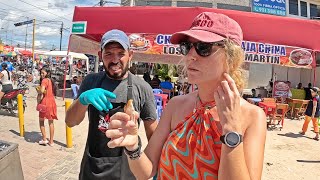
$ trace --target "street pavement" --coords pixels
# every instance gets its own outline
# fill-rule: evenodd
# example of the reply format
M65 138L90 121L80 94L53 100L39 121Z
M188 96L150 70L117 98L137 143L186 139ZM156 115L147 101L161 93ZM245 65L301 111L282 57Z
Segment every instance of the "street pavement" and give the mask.
M0 111L0 140L2 140L19 144L19 150L22 167L25 180L36 180L34 179L43 180L72 180L78 179L79 171L87 136L88 122L87 116L80 125L72 128L73 146L72 148L66 148L66 128L64 120L65 116L65 100L64 102L60 96L56 98L58 118L55 124L54 147L38 145L38 141L41 140L41 135L39 127L38 114L36 110L36 92L34 87L30 86L30 93L26 94L27 98L27 107L24 116L24 121L25 133L24 137L20 137L19 125L19 121L17 117L14 117L4 111ZM139 130L139 133L142 138L143 145L143 149L147 143L146 137L144 131L143 123ZM47 121L45 122L47 138L49 138L49 129Z

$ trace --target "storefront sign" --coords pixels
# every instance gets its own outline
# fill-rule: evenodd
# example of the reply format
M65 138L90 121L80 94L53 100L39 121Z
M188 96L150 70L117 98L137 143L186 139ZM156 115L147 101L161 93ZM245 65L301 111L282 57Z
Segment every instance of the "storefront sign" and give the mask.
M290 82L288 81L275 81L273 87L273 97L277 97L288 98L290 87Z
M152 35L148 34L130 34L129 37L131 45L131 49L137 52L141 52L147 54L177 55L181 55L178 45L174 45L170 43L170 41L171 35L163 34Z
M282 16L286 16L286 0L253 0L252 3L252 11L255 12L267 14L277 15Z
M73 22L72 27L72 34L85 34L86 32L87 22L85 21L80 21L76 22Z
M268 64L273 64L291 67L302 68L306 68L311 69L313 60L312 51L308 49L301 48L281 45L277 45L262 43L253 42L247 41L242 41L242 47L245 52L245 62L261 63Z

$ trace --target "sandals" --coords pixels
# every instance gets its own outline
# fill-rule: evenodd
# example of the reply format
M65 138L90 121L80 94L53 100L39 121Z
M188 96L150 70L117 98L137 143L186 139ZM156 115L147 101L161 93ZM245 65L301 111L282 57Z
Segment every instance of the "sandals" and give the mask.
M37 143L39 143L39 145L44 145L45 146L50 142L47 140L41 140Z
M52 144L48 143L49 146L52 147L54 146L54 143L50 143Z
M313 139L317 141L319 141L319 137L314 137Z
M299 132L299 134L304 135L305 135L305 132Z

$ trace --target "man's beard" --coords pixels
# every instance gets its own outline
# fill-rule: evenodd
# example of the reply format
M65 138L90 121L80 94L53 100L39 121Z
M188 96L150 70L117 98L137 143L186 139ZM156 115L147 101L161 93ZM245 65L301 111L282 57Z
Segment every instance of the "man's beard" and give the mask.
M112 62L108 64L108 66L107 68L105 64L104 67L105 71L108 76L109 77L113 79L118 80L122 79L128 71L129 69L129 64L128 62L124 68L123 64L120 62L116 63L112 63ZM120 64L120 67L119 68L123 71L120 73L115 73L113 74L114 75L110 74L109 70L112 66Z

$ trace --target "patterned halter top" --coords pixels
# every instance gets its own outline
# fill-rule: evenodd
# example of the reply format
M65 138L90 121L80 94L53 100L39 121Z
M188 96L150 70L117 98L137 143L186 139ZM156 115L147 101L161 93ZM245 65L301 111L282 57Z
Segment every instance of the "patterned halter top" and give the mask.
M195 109L190 115L185 118L185 121L180 122L177 126L175 130L170 133L168 138L163 147L158 168L157 179L166 180L188 180L192 179L203 180L213 180L218 179L218 172L222 145L220 139L221 133L218 128L216 123L209 111L216 104L213 102L203 104L198 97L201 104L200 107Z

